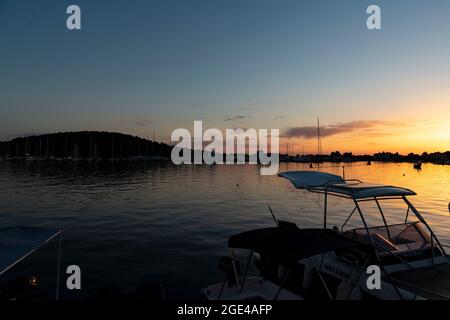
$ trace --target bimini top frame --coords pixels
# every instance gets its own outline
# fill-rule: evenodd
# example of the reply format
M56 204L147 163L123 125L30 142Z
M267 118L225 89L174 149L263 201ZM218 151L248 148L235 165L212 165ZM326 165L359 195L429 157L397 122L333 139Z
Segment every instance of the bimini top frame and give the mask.
M323 228L327 229L327 200L329 195L350 199L354 202L355 208L347 219L344 226L356 210L359 214L360 218L366 230L371 243L375 246L365 218L358 202L365 201L375 201L379 210L385 226L388 230L388 225L386 221L384 213L379 202L380 200L399 199L404 201L408 208L405 219L405 223L410 211L424 224L430 233L432 241L435 240L438 245L445 256L447 256L446 252L438 239L428 224L418 211L407 198L407 196L416 195L414 191L404 188L387 185L365 183L356 179L345 179L340 176L323 172L307 171L293 171L281 173L277 176L287 178L298 189L304 189L311 192L324 194L324 215ZM434 250L432 260L434 261Z

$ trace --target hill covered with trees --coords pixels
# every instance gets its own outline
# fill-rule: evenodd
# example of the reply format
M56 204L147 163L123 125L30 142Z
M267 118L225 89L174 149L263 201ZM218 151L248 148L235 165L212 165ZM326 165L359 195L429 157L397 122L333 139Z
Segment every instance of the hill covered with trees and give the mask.
M81 132L66 132L16 138L10 141L0 142L0 157L12 160L30 159L37 160L63 159L70 160L105 160L167 158L170 157L172 147L164 143L160 143L129 135L118 133L90 131L85 131Z

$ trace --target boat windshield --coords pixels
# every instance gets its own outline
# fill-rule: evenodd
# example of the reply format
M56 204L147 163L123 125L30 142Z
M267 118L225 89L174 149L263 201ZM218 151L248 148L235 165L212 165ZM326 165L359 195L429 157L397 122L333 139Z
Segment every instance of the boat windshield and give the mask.
M393 253L400 256L407 254L411 256L414 252L419 253L431 249L432 245L431 237L429 233L421 222L417 221L413 222L384 226L380 226L368 228L370 236L377 250L381 254L386 253ZM366 228L358 228L342 233L346 236L352 239L365 243L371 243Z

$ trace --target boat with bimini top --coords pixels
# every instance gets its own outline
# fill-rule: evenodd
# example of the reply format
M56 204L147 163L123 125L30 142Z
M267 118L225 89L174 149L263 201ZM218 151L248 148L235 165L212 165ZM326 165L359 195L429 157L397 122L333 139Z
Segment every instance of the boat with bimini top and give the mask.
M226 274L223 281L203 289L202 294L209 300L243 299L263 299L267 300L300 299L360 300L360 299L383 300L450 299L450 265L444 247L421 214L407 198L417 194L410 189L386 185L366 183L355 179L345 179L340 176L322 172L304 171L279 173L279 176L288 179L296 188L323 195L323 224L321 228L308 229L300 228L294 223L278 220L274 217L277 227L252 230L229 237L228 245L232 256L221 258L219 268ZM344 216L345 219L340 227L334 226L329 229L328 197L336 197L352 204L353 210ZM389 223L385 205L392 202L402 203L406 210L402 213L397 205L393 213L402 223ZM381 224L372 224L373 217L369 217L362 208L368 204L372 204L374 209L378 212ZM374 266L380 273L380 288L375 288L368 285ZM362 226L346 230L351 218L356 218ZM245 255L243 259L238 255L245 250ZM244 259L244 271L240 270ZM256 275L249 276L252 270Z

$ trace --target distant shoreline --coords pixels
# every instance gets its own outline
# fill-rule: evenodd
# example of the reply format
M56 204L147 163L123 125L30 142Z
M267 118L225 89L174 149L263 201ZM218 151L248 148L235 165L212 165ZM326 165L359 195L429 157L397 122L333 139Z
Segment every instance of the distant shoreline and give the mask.
M65 162L98 162L102 161L119 162L150 162L159 161L170 162L173 146L160 142L153 141L134 136L112 132L83 131L79 132L68 132L16 138L10 141L0 142L0 161ZM307 163L320 163L324 162L339 163L350 163L364 160L368 164L375 162L397 163L401 162L414 163L418 165L422 163L429 163L445 165L450 165L450 151L417 154L411 153L405 156L398 153L381 152L370 155L354 155L350 152L341 153L337 150L327 155L320 154L298 155L279 154L280 162ZM185 150L193 155L194 150ZM247 161L250 157L247 153L245 157ZM222 158L225 159L226 155L222 153Z
M112 132L84 131L80 132L68 132L16 138L10 141L0 142L0 158L4 161L101 161L105 160L116 161L147 160L153 160L170 159L172 147L166 144L141 138L139 137Z
M370 155L353 155L350 153L345 153L341 155L339 152L333 152L329 155L298 155L294 156L286 155L280 155L280 162L318 163L325 162L338 163L367 162L368 165L372 162L397 163L413 163L417 164L424 163L430 163L444 165L450 165L450 151L442 153L441 152L429 153L424 153L421 155L411 153L406 156L401 155L397 153L383 152Z
M155 163L172 163L171 158L169 157L163 157L155 156L153 157L132 157L124 158L104 159L98 158L94 159L84 158L79 159L63 158L44 158L24 157L0 158L0 163L4 162L19 163L43 163L76 164L89 164L93 163L97 164L106 163L122 164ZM356 156L351 159L345 159L341 160L333 159L324 159L319 161L315 160L306 160L307 155L303 159L299 159L293 156L291 160L284 158L280 158L280 163L298 163L309 164L313 167L316 168L324 163L329 163L334 164L338 167L355 163L364 163L369 166L375 163L408 163L416 165L418 164L427 163L437 165L450 165L450 161L443 162L435 161L418 161L409 159L391 160L367 160L366 156ZM320 158L325 158L328 156L323 156ZM248 155L245 156L248 160ZM189 165L196 165L194 164L186 164Z

